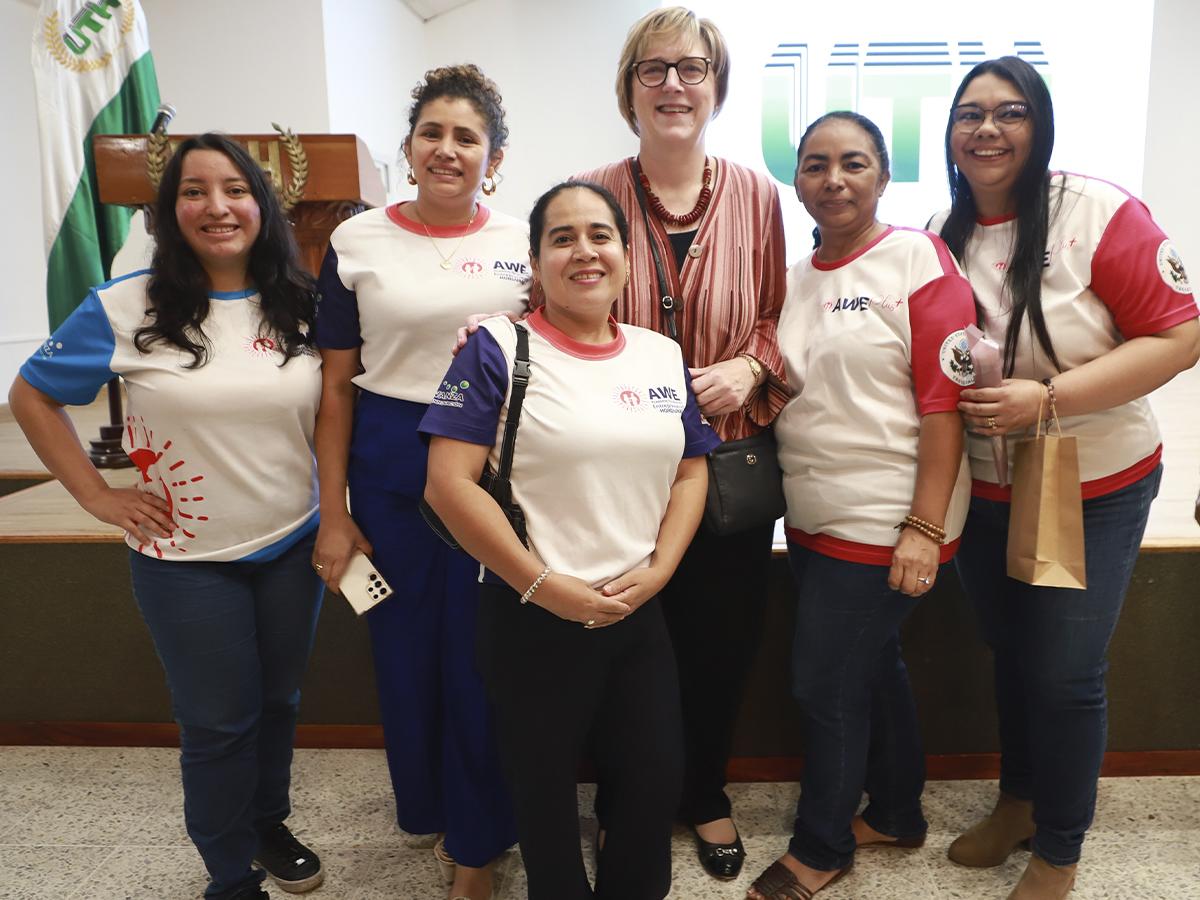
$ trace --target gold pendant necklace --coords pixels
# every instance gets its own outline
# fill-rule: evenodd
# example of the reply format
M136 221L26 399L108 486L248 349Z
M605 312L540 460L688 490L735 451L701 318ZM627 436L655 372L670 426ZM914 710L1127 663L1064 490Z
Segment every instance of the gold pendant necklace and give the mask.
M421 224L435 251L441 260L440 268L447 271L451 268L453 259L462 245L469 231L478 212L478 204L474 204L472 213L464 231L454 248L449 255L444 255L439 248L428 227L422 219Z

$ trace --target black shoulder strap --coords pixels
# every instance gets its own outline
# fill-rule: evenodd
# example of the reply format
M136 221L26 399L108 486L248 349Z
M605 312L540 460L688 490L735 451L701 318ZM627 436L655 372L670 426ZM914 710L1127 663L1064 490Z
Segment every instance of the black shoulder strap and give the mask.
M496 481L496 491L503 495L498 497L504 507L511 499L510 478L514 455L518 428L523 401L530 376L530 365L528 332L523 324L515 323L517 345L512 374L512 385L502 444Z
M670 287L647 211L647 203L641 181L641 171L639 162L635 157L631 162L635 192L642 214L655 266L660 295L660 302L666 321L668 335L678 343L679 339L676 323L675 314L678 303L671 295Z

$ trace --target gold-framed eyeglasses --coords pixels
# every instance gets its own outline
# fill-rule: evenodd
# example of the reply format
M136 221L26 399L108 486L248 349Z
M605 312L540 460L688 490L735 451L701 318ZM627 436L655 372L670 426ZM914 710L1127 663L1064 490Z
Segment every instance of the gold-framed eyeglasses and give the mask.
M995 127L1002 131L1010 131L1021 127L1029 118L1029 107L1027 103L1014 101L1003 103L991 108L985 108L976 104L960 104L952 109L951 118L954 129L961 133L973 133L984 124L989 114Z
M643 60L633 63L632 68L638 80L644 87L651 88L660 86L666 81L668 70L675 68L680 83L694 85L703 82L707 76L712 59L697 57L684 57L674 62L658 59Z

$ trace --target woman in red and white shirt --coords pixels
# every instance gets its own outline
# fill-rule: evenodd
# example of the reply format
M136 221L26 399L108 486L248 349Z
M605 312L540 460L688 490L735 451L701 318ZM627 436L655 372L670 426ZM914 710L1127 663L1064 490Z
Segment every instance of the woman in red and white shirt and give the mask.
M1016 56L982 62L968 73L955 95L945 135L953 205L932 223L958 258L978 298L981 328L1002 346L1005 379L1000 386L964 391L960 408L970 429L973 498L957 566L978 611L985 639L993 650L1002 755L999 799L993 813L953 842L950 859L969 866L999 866L1017 845L1032 838L1033 857L1011 897L1026 900L1065 897L1072 885L1083 839L1092 818L1106 731L1105 658L1161 475L1161 437L1145 395L1195 363L1200 353L1198 311L1180 258L1143 203L1112 184L1080 175L1048 171L1054 132L1052 102L1040 73ZM1005 577L1009 490L997 484L991 454L991 437L1023 435L1043 409L1056 409L1065 433L1077 439L1082 486L1087 589L1083 590L1032 586Z

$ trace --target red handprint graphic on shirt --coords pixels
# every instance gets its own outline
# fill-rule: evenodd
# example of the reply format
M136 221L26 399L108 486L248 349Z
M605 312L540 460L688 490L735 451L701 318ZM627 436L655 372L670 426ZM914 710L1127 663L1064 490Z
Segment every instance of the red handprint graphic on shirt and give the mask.
M139 471L143 485L158 485L158 492L168 504L168 515L180 523L179 533L183 538L194 539L197 535L181 522L187 519L189 524L209 521L209 516L183 509L183 504L188 504L188 510L195 510L192 504L205 502L204 495L192 495L193 485L205 480L203 475L187 476L186 471L176 480L168 481L160 474L159 465L173 444L168 439L157 452L154 448L154 434L141 417L126 416L126 427L129 448L126 453ZM164 558L164 548L182 554L187 553L187 547L179 546L174 533L170 538L153 540L150 545L158 558ZM187 465L186 460L180 459L167 466L168 473L175 473ZM141 553L146 545L142 544L137 549Z

